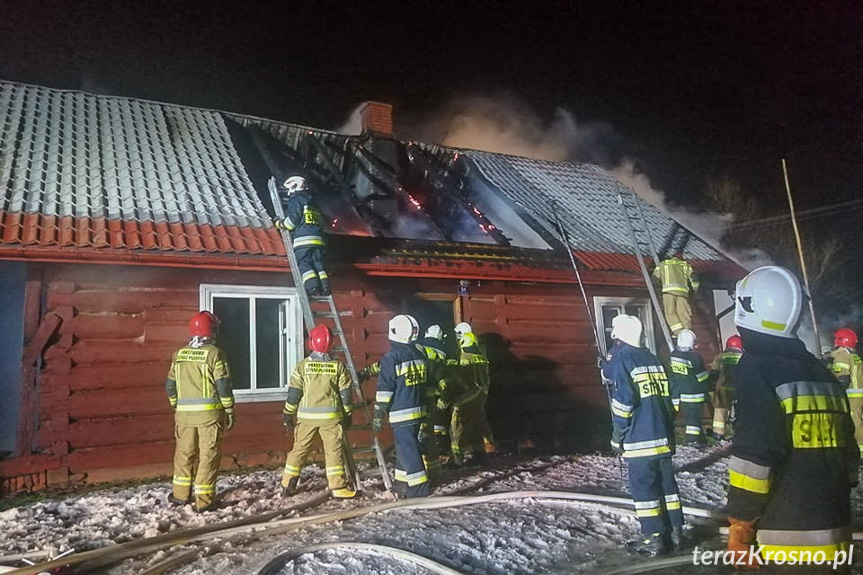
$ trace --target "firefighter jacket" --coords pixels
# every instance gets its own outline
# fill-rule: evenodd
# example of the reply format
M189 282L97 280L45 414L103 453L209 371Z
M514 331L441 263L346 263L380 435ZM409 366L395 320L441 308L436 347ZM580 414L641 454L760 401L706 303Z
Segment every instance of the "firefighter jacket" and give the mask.
M829 353L831 359L830 364L833 373L846 389L846 392L849 397L859 397L863 398L863 364L859 355L852 350L843 346L839 346Z
M681 403L700 403L707 400L707 383L710 375L705 368L703 360L697 351L684 351L676 350L671 353L669 362L670 370L671 397L675 409L679 409Z
M394 427L418 423L428 415L427 397L429 363L424 353L414 344L391 342L391 349L381 358L375 398L375 413L389 413L389 424Z
M480 397L483 392L472 373L469 365L463 365L453 359L440 364L441 378L438 384L440 391L440 401L445 406L462 406Z
M735 385L735 377L737 366L743 354L741 351L727 349L716 356L710 367L711 376L716 378L715 388L718 394L722 387L733 390Z
M603 377L612 382L613 387L611 408L614 431L613 437L622 441L625 458L651 458L670 457L674 450L673 432L674 410L671 399L668 378L662 363L646 349L632 346L618 340L611 351L610 358L602 369Z
M232 413L234 408L234 397L228 365L223 351L207 339L203 343L193 342L174 353L166 382L166 389L169 402L178 415L184 414L198 422L217 421L221 418L221 412Z
M698 277L691 266L687 261L673 257L662 261L654 270L652 275L660 280L662 285L662 293L666 293L685 296L688 296L691 286L692 291L697 291L700 284Z
M856 483L859 455L847 398L841 386L819 359L808 352L801 340L766 335L741 328L745 352L738 365L736 379L737 416L729 466L730 481L727 510L730 517L745 521L760 519L757 526L759 543L769 550L824 550L826 554L850 541L850 487Z
M283 409L283 414L296 415L299 422L319 423L329 420L339 420L352 411L351 380L347 369L341 361L332 358L327 354L312 352L309 356L300 361L295 368L290 379L287 396Z
M285 225L292 234L294 249L306 247L323 247L325 243L323 238L322 227L323 218L317 204L308 191L302 190L293 193L288 197L285 208Z
M490 381L489 362L479 348L475 346L463 348L459 362L461 366L465 366L468 373L468 377L487 395L489 391Z

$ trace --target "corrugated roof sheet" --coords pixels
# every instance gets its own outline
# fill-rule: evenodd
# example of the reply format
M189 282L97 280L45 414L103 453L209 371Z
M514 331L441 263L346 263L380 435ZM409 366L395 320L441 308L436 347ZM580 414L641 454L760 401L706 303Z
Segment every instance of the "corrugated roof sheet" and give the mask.
M270 229L270 223L232 143L221 113L124 98L101 96L0 82L0 182L5 190L0 203L0 236L2 242L59 246L202 251L259 254L283 253L279 236Z
M632 254L632 243L617 198L619 182L601 168L592 165L545 161L476 151L462 151L462 156L472 161L485 177L503 193L537 217L537 222L545 224L555 221L555 203L559 206L558 215L569 233L574 246L585 252L596 252L608 254ZM647 224L658 249L681 228L680 224L650 203L638 198ZM685 250L688 257L699 260L722 261L728 259L692 233ZM604 265L613 265L613 258L607 258ZM631 266L609 269L631 269ZM549 232L557 234L550 225ZM637 267L637 262L631 258L631 262Z

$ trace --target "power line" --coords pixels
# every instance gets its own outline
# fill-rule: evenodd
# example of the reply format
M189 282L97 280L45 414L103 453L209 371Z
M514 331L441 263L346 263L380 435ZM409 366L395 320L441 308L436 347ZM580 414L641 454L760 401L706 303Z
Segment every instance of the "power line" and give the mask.
M857 199L798 212L798 220L803 220L826 216L835 213L842 212L855 211L863 208L863 199ZM761 225L776 225L790 220L790 214L784 214L780 215L745 221L728 226L728 229L737 229Z

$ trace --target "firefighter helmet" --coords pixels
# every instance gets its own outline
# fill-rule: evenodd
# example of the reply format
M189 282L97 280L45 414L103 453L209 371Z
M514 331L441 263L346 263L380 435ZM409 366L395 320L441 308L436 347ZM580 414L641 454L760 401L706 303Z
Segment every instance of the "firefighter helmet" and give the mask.
M192 316L189 325L189 332L192 337L212 338L216 337L220 323L219 319L215 315L208 311L200 311Z
M740 336L735 334L735 335L730 336L727 340L725 345L726 349L734 349L741 350L743 349L742 342Z
M770 335L786 338L795 338L801 313L803 300L803 291L797 278L787 269L779 266L765 266L755 269L737 283L735 298L735 324L739 327Z
M457 337L460 338L463 334L468 332L472 332L471 325L466 322L461 322L455 326L454 330Z
M478 344L477 336L472 332L464 332L459 338L459 344L461 349L465 349Z
M288 194L292 194L299 191L308 189L306 179L301 176L291 176L284 181L283 186L284 189L287 190Z
M697 346L697 338L694 332L685 328L684 330L680 331L677 337L677 348L681 351L692 351Z
M838 347L839 346L850 348L856 348L858 338L855 332L848 328L839 328L834 334L834 345Z
M332 338L330 330L326 325L320 325L313 328L309 331L309 347L312 351L324 354L329 353L332 343Z
M415 318L406 314L400 314L393 317L390 321L388 327L389 327L388 336L390 341L401 343L412 343L418 338L419 332L419 326Z
M643 329L642 324L639 318L635 316L623 314L619 314L613 318L611 337L636 347L640 347Z
M441 341L444 339L444 334L442 329L440 325L434 324L427 328L425 335L426 338L432 338Z

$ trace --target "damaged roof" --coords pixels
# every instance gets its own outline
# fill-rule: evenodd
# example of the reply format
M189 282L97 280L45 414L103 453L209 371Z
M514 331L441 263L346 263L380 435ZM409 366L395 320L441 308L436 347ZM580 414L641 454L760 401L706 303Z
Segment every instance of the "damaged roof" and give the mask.
M89 254L146 254L164 257L198 254L284 261L284 247L271 221L266 179L302 172L317 188L322 210L331 219L330 234L411 240L454 246L462 258L470 245L518 252L521 259L527 249L551 253L559 244L553 222L559 216L582 263L593 269L637 270L617 201L617 181L597 166L548 162L477 151L455 150L365 135L351 136L241 115L133 99L0 82L0 256L22 258L49 251L55 259L78 259ZM670 248L681 229L689 239L684 250L692 259L724 265L732 262L655 207L640 201L658 248Z

